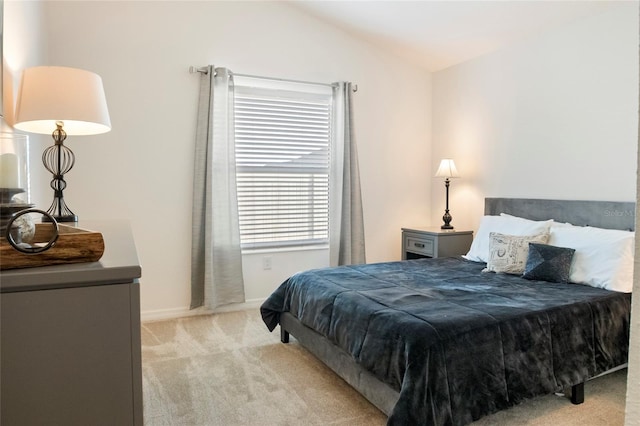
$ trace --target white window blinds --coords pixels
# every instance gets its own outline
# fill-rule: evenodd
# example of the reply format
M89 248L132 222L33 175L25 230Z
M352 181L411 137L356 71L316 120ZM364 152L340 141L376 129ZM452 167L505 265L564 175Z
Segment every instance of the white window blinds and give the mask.
M329 210L329 179L332 91L330 87L247 78L236 77L234 103L238 201L241 241L243 249L320 244L328 244Z

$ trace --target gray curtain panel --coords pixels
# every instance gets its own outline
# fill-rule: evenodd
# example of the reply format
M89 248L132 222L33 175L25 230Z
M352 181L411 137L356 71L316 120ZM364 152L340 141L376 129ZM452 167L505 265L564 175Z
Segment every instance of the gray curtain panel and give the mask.
M235 162L235 147L233 133L233 79L230 71L224 68L215 68L209 65L208 72L201 75L195 150L192 234L192 285L191 309L204 306L210 309L230 303L240 303L245 301L237 205Z
M335 83L334 95L335 103L334 117L335 131L333 151L331 201L332 206L330 217L330 261L332 266L366 263L363 212L357 149L353 130L352 99L352 84L348 82Z

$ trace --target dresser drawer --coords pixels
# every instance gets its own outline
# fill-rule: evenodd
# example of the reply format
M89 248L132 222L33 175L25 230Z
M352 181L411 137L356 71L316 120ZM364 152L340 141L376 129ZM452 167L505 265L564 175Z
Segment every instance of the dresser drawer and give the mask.
M427 256L433 257L435 252L434 239L421 237L420 238L409 236L407 236L405 250L411 252L421 254Z

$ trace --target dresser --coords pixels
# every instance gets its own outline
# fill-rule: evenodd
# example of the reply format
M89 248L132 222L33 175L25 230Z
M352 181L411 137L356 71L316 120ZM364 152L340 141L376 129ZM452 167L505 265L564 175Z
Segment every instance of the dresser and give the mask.
M444 230L439 227L417 227L415 228L402 228L402 260L430 257L434 258L441 257L450 257L459 256L467 253L471 245L473 238L473 231L461 230L454 229L450 230Z
M141 269L129 224L125 221L79 222L79 228L102 232L106 249L100 261L94 262L9 270L0 272L1 406L0 423L4 426L45 425L143 425L140 326L140 296L139 281Z

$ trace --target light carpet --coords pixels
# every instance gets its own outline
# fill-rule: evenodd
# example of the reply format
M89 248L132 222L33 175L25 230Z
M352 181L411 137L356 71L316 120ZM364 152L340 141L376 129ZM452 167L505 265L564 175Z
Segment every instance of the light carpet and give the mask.
M280 344L278 330L269 334L257 310L252 310L142 323L143 392L145 425L188 426L292 425L384 425L387 417L313 356L307 352L292 338L290 344ZM553 395L537 398L474 422L473 426L529 425L536 426L549 425L604 426L623 425L627 369L589 381L585 387L585 404L574 405L566 398Z

